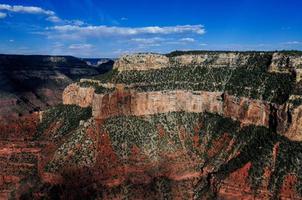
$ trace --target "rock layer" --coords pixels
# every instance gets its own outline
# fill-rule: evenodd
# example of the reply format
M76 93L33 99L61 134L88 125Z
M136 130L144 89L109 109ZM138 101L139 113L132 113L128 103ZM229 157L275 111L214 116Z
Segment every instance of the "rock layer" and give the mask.
M269 127L272 126L281 134L286 136L293 141L301 141L301 133L298 120L300 120L299 109L296 109L293 113L293 120L291 125L288 121L288 107L281 105L273 104L269 102L241 97L241 98L220 92L194 91L195 92L180 90L172 91L150 92L140 92L130 89L125 89L125 86L122 86L113 93L107 94L95 94L93 88L82 88L76 84L72 84L66 88L63 94L63 103L68 105L72 104L84 107L92 106L93 117L96 119L105 119L114 116L122 115L137 116L151 115L155 114L173 112L187 112L200 113L204 112L215 113L240 121L244 125L252 125ZM275 124L271 124L271 120L275 121ZM288 125L291 128L288 130Z
M301 95L298 73L302 57L298 54L263 52L175 52L167 55L145 54L126 56L117 61L113 71L94 80L82 79L79 83L68 85L63 94L63 104L44 112L35 137L39 141L48 141L47 145L41 150L38 178L28 193L24 192L26 187L22 184L19 190L34 199L53 197L75 199L88 199L93 196L100 199L215 199L219 198L230 199L301 199L302 177L301 165L302 161L301 126ZM254 80L258 76L269 81ZM202 81L202 89L194 87ZM31 182L30 176L25 180ZM160 76L162 71L167 74ZM184 70L188 68L195 70Z

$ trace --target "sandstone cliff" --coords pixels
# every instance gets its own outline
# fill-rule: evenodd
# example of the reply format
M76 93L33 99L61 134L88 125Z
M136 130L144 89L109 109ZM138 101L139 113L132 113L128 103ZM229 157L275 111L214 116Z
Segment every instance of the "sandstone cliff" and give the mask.
M281 134L286 135L289 139L296 140L301 137L301 131L298 127L297 119L290 125L288 121L294 114L294 119L298 108L294 108L290 111L289 104L291 104L290 96L295 92L285 91L281 93L287 92L287 102L283 100L282 104L277 104L271 101L273 97L265 99L261 96L259 99L255 98L248 98L252 95L236 95L228 94L227 88L223 88L220 92L214 85L214 91L198 90L180 90L176 87L173 89L163 87L162 91L153 91L161 89L155 88L145 92L141 91L140 87L155 87L160 84L165 84L164 81L168 82L171 80L160 80L160 82L144 79L135 82L136 77L132 77L135 83L131 83L127 80L123 80L123 75L117 76L117 80L112 79L113 81L110 86L102 83L96 79L93 83L100 87L111 88L118 86L123 89L116 89L114 93L108 94L93 94L93 87L83 88L79 86L72 85L66 88L63 97L63 103L68 104L75 104L83 107L92 106L93 110L93 116L97 119L104 119L116 115L124 114L137 116L171 112L178 112L182 111L199 113L204 112L216 113L239 121L243 124L251 124L264 126L268 127L272 125L270 119L276 122L275 127ZM290 55L279 53L260 53L256 54L240 53L234 53L218 53L190 55L180 55L168 58L163 55L151 54L142 54L126 56L117 61L114 67L120 74L130 71L152 71L164 68L177 68L177 66L191 67L204 66L210 69L207 73L209 78L208 82L215 81L214 84L226 86L233 75L233 70L230 68L248 68L251 72L256 64L251 62L261 59L259 68L272 76L285 73L292 77L291 86L296 87L299 85L298 74L291 72L300 68L302 57L299 55ZM210 70L214 67L229 68L229 74L219 80L211 80L215 71ZM285 94L275 94L278 88L260 88L268 86L256 85L256 89L260 94L272 92L277 98L284 98L277 96ZM240 90L250 90L247 92L252 93L253 88L234 88L240 92ZM260 84L269 84L269 82L260 82ZM236 87L233 82L229 87ZM190 81L182 81L190 85ZM288 130L288 126L295 127ZM179 81L175 80L175 86ZM88 80L84 80L81 82L88 82ZM289 64L285 65L286 60ZM239 76L237 81L240 82ZM283 87L282 82L280 87Z

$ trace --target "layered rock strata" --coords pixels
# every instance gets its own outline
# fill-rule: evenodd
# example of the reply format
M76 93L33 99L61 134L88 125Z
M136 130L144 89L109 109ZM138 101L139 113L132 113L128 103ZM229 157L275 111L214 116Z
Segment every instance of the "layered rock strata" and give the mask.
M31 195L43 195L47 197L58 193L63 198L126 199L283 199L301 199L302 183L302 152L300 118L302 89L299 77L302 55L295 52L175 52L167 55L145 54L125 56L117 61L114 70L93 80L83 79L78 83L68 86L63 93L63 105L44 112L37 136L40 140L53 140L53 146L49 145L43 156L42 168L47 172L43 187L34 186ZM48 184L52 185L50 190L46 190Z
M63 104L75 104L83 107L92 106L93 110L93 116L97 119L102 119L121 114L138 116L179 111L192 112L206 112L217 113L230 118L241 121L242 124L251 124L269 127L295 141L300 141L302 132L297 117L300 109L292 104L300 101L301 96L299 90L299 70L301 66L301 56L278 53L260 53L256 54L248 53L215 53L192 55L179 55L170 57L154 54L143 54L126 56L117 61L114 69L118 71L113 77L111 81L105 83L100 80L81 80L81 84L74 84L66 88L63 94ZM195 71L188 71L187 68L200 68L204 74L199 78L200 74L195 74L196 78L192 77ZM169 80L157 80L157 75L174 80L174 83ZM251 78L263 76L263 80L248 80L250 72ZM94 92L95 86L106 89L99 92ZM215 68L220 68L225 71L223 75L216 75L221 72ZM188 73L188 80L180 73ZM244 78L244 83L240 86L241 78ZM87 87L81 87L82 83L87 83ZM244 77L238 76L245 71ZM151 63L157 63L155 69ZM249 81L251 81L251 87L248 87ZM170 73L177 73L178 70L181 75ZM239 88L235 81L239 82ZM103 92L108 89L112 91ZM128 66L135 66L134 69Z

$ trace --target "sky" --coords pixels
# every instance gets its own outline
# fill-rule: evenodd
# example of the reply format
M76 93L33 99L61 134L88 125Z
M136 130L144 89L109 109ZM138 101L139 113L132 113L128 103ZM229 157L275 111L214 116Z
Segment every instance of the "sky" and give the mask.
M26 0L0 0L0 53L9 54L71 55L79 57L93 58L104 57L118 57L124 54L143 52L167 53L176 50L269 50L302 50L302 0L296 0L156 0Z

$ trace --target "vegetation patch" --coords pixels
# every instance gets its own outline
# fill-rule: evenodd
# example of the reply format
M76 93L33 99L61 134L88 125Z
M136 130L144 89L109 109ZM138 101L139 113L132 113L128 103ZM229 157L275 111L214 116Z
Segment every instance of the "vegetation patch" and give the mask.
M86 108L82 108L76 105L61 105L63 104L56 106L48 110L43 113L43 119L41 123L39 124L38 128L38 132L39 136L43 136L43 133L53 126L59 125L59 128L55 128L55 132L51 133L51 138L54 139L59 139L78 127L81 120L85 121L92 117L92 111L91 107Z
M300 167L302 163L302 144L298 142L293 142L284 137L279 135L264 127L251 125L242 128L239 122L216 114L202 113L173 112L148 116L144 118L136 117L127 117L123 116L110 118L104 123L104 128L110 135L114 149L122 159L129 156L131 147L135 145L146 152L151 151L155 154L146 154L149 156L160 155L159 152L172 153L181 150L187 151L188 155L193 155L199 157L200 161L200 170L207 165L213 167L215 176L222 180L226 178L232 173L251 163L247 179L255 193L264 186L264 180L269 180L269 189L277 197L286 176L291 175L297 177L298 181L295 187L297 191L301 193L302 187L301 176L302 178L302 171ZM276 158L275 166L272 166L273 162L273 150L278 143L279 145ZM192 139L196 133L199 135L199 145L195 146ZM265 168L274 171L269 178L265 173ZM164 130L164 136L160 135L159 126ZM228 139L222 139L227 136ZM229 144L232 139L232 145Z
M295 79L293 75L288 73L276 73L268 72L267 70L271 62L272 53L252 52L244 52L251 55L245 65L217 67L208 67L212 63L204 64L194 64L187 66L179 66L181 65L174 62L175 66L156 70L138 71L129 71L119 72L115 69L111 71L93 78L102 82L118 83L130 85L139 91L147 91L176 90L176 89L214 91L227 92L230 94L240 97L242 96L255 99L259 99L281 104L288 100L290 94L293 92ZM102 88L95 87L100 92L110 92L112 91ZM199 54L200 52L189 52L189 54ZM181 52L176 54L172 56L182 54ZM211 52L216 55L218 53ZM205 53L209 52L201 52Z
M158 143L158 135L156 134L156 130L154 126L147 121L143 119L138 117L126 116L120 116L107 119L103 127L104 130L109 133L111 140L113 148L120 158L125 159L129 157L131 153L131 149L135 146L143 150L145 154L149 155L150 157L155 159L157 157Z
M107 88L102 86L97 83L86 81L85 82L81 82L79 83L80 87L88 88L89 87L93 87L95 89L95 93L98 94L103 94L112 93L114 90L114 88Z
M256 69L249 65L249 68L231 68L227 67L215 68L210 68L201 66L189 67L173 67L157 70L124 72L117 75L111 80L117 83L132 84L137 85L133 87L140 91L176 90L175 89L193 90L218 91L224 91L237 96L243 96L257 99L261 99L277 103L283 103L287 100L293 89L294 78L290 74L282 73L271 73L265 72L263 68L260 67Z
M291 108L296 108L300 106L301 104L302 106L302 96L298 96L296 98L290 99L289 99L288 103L293 107Z
M78 129L74 130L72 134L65 143L61 145L55 153L53 160L46 165L45 170L49 172L61 172L65 169L70 168L75 166L79 167L84 166L90 166L94 163L95 159L95 153L96 147L95 149L94 142L87 135L85 126L80 126Z
M179 56L184 55L194 55L207 54L211 54L228 53L233 53L248 54L252 54L256 55L262 53L264 53L268 55L272 55L274 53L281 53L289 55L302 55L302 51L292 50L274 51L205 51L207 50L203 51L202 50L200 51L174 51L170 53L166 54L166 56L171 57Z
M113 69L106 73L98 75L98 76L93 77L93 79L98 80L104 83L111 82L114 78L115 77L117 76L118 72L118 70L117 69Z

